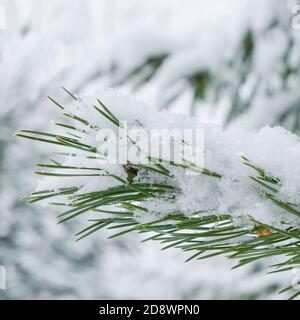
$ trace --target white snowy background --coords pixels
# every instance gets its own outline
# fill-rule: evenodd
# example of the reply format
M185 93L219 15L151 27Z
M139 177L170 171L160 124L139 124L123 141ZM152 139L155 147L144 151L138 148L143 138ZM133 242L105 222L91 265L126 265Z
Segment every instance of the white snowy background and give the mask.
M47 150L45 146L24 143L12 135L19 128L47 129L57 110L46 100L47 95L61 98L61 85L79 94L98 92L104 88L115 86L126 92L131 92L160 109L169 96L177 97L167 109L171 112L180 112L198 117L203 122L257 129L266 124L280 124L296 133L300 100L299 94L300 30L293 30L291 22L291 8L297 1L271 0L184 1L180 0L145 1L131 0L0 0L4 21L0 25L0 225L0 264L7 269L7 290L0 290L0 299L20 298L33 299L49 298L132 299L144 298L168 299L285 298L285 295L276 296L276 289L290 281L292 274L266 275L265 262L230 271L232 264L222 257L209 260L184 263L185 256L175 250L161 252L158 244L149 242L140 244L141 236L133 235L107 241L105 232L101 232L79 242L75 242L73 235L81 226L80 222L57 225L55 212L50 208L24 204L20 199L36 187L37 179L32 174L34 164L45 157ZM167 56L155 74L140 85L137 77L127 77L131 71L147 62L149 58ZM189 79L193 74L207 72L214 81L206 96L196 100ZM250 62L239 53L246 34L250 34L255 44ZM234 121L228 121L229 110L236 99L246 109L234 116ZM217 96L214 89L219 87L224 88Z

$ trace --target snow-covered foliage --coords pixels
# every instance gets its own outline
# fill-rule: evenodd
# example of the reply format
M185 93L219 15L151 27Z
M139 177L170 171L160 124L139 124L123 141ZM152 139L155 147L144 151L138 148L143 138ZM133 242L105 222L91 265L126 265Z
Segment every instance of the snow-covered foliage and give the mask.
M129 30L125 29L112 38L111 43L105 47L103 65L98 67L105 72L112 71L114 78L113 84L126 83L130 88L138 89L139 94L150 96L154 104L160 108L174 106L176 109L178 97L192 105L186 111L210 121L224 126L235 121L240 126L255 128L269 124L281 124L296 132L299 128L298 121L299 115L298 111L299 61L300 38L298 30L293 30L291 24L294 1L270 0L233 0L212 4L209 0L205 1L190 1L181 7L178 13L178 7L167 4L168 11L165 19L145 20L143 15L132 23ZM123 44L121 56L118 49L120 44Z
M255 131L249 131L238 128L223 130L215 126L198 123L195 119L184 118L181 114L171 114L166 111L159 112L142 102L121 94L111 92L100 94L102 101L119 121L126 122L129 130L138 127L143 129L150 135L152 129L202 129L204 136L204 167L212 174L201 174L202 169L192 164L190 170L199 170L200 174L193 176L189 175L178 165L171 165L164 158L160 159L169 173L167 176L156 172L146 172L142 169L134 174L133 183L168 184L173 188L176 195L171 202L171 195L164 197L151 198L144 203L150 210L143 215L158 214L160 219L171 213L179 211L188 216L194 212L202 211L213 214L229 214L238 218L250 215L257 221L277 227L286 225L298 227L300 215L297 208L300 204L300 166L299 162L300 152L300 140L297 136L280 127L265 127ZM37 192L45 190L57 190L71 186L79 189L73 195L101 191L120 185L120 180L114 178L117 176L124 181L127 177L127 172L123 164L107 164L101 168L99 156L90 159L89 155L99 151L99 128L115 128L117 136L120 128L103 116L93 105L98 105L101 109L101 104L91 98L86 102L80 98L67 106L61 112L76 118L72 124L74 134L65 134L66 128L55 130L54 136L47 139L49 142L60 143L65 136L74 139L68 146L68 140L58 146L60 152L70 152L66 160L58 160L63 169L69 167L69 176L52 176L44 178L39 184ZM261 181L256 178L257 172L253 167L257 167L264 171L267 176L274 180L268 189L274 188L277 201L292 203L295 208L295 214L287 214L284 209L278 206L262 192L261 187L269 181ZM20 135L36 138L43 138L43 134L21 131ZM91 168L86 176L75 176L81 168ZM68 148L75 148L78 140L85 147L71 153ZM142 136L133 138L129 134L129 148L136 143L139 147L139 142L130 143ZM128 163L136 166L135 159L130 158L131 152L128 159ZM54 173L59 167L54 163ZM149 152L145 157L152 157ZM78 121L77 117L85 121ZM47 174L42 170L40 174Z
M265 28L275 15L287 27L286 10L281 10L283 1L226 1L226 5L202 1L166 0L162 1L114 0L50 0L0 0L6 12L6 30L0 30L0 62L2 79L0 87L0 198L0 264L5 265L8 273L8 290L0 292L0 298L180 298L273 297L275 289L285 276L280 274L264 277L261 271L263 264L254 264L248 268L229 271L231 263L219 258L199 263L195 261L182 265L183 257L175 251L159 252L159 246L150 242L143 246L138 245L139 236L128 235L125 240L104 241L105 233L75 244L71 237L81 224L74 222L57 227L54 215L49 207L27 206L20 200L28 191L35 188L36 182L30 174L33 162L44 160L49 146L26 144L11 137L18 128L48 129L55 109L47 104L46 95L56 96L58 88L62 85L81 94L87 91L98 92L100 87L123 83L119 86L126 91L134 89L136 82L148 85L139 86L138 94L159 108L170 97L179 93L180 97L173 105L182 112L186 113L193 100L194 90L190 90L186 75L191 75L194 67L201 69L207 62L211 72L221 78L227 74L233 89L223 93L216 103L210 96L214 96L215 78L197 110L202 121L223 123L226 118L231 97L240 82L241 62L240 44L250 25L254 39L263 48L254 55L260 62L260 67L249 66L249 70L265 70L261 74L270 84L262 86L245 117L241 116L237 125L259 127L267 123L277 123L278 117L292 106L295 112L286 114L289 119L286 127L293 128L293 122L297 117L297 73L291 72L289 85L270 96L265 94L265 87L277 88L276 74L283 68L280 62L285 41L284 32L294 39L293 55L289 57L292 68L298 66L297 43L298 33L287 28L274 28L272 32L263 33ZM127 79L131 72L150 59L150 63L142 71L142 79L150 72L150 81L139 81L140 77ZM243 91L247 97L257 76L249 77ZM223 61L231 61L235 52L239 57L234 68L223 66ZM226 51L230 52L223 57L222 39L226 39ZM152 75L152 66L164 66ZM181 59L182 63L173 68L172 64ZM198 53L204 60L197 60ZM62 95L60 103L66 102Z
M66 222L76 217L92 213L91 225L76 234L79 240L105 228L117 230L113 238L133 231L155 233L148 238L170 243L165 248L174 247L194 253L188 260L201 257L207 251L212 254L231 253L240 260L241 265L269 256L293 256L289 260L277 265L277 272L297 265L300 253L298 246L300 213L299 190L299 137L281 128L263 128L255 132L233 129L222 130L216 127L199 123L165 111L158 112L139 101L129 98L122 94L102 94L105 101L99 99L85 103L81 98L67 91L74 103L67 107L50 97L53 102L71 122L54 122L64 131L44 132L32 130L21 130L17 136L47 143L59 148L56 153L59 157L51 158L49 163L36 165L43 169L35 173L47 177L27 199L31 203L42 201L64 208L64 212L59 215L59 222ZM150 136L154 129L201 129L204 134L204 167L200 167L186 158L179 162L159 156L155 159L144 147L140 145L141 131L133 137L130 129L143 128L143 133ZM119 149L119 153L129 153L125 163L113 158L107 148L103 149L100 143L117 144L110 137L121 135L125 122L127 127L124 139L128 142L125 149ZM143 153L148 162L136 160L137 151ZM155 149L169 148L164 140ZM186 138L178 137L181 144L187 144ZM116 128L118 132L106 131L110 128ZM188 175L187 171L194 172L198 175ZM283 151L286 158L280 157ZM133 146L135 151L128 152ZM105 134L99 134L105 128ZM202 147L197 145L194 149Z

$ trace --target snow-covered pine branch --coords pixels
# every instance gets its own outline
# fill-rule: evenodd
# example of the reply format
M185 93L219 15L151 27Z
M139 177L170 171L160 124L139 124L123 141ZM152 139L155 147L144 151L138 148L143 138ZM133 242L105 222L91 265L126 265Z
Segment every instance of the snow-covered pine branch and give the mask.
M185 112L199 115L223 125L227 125L237 121L246 128L259 128L267 124L279 124L294 132L299 131L299 110L298 106L299 96L299 53L300 43L299 33L293 30L291 24L291 14L292 2L268 0L241 1L231 0L212 7L208 1L194 1L192 5L182 7L180 13L175 9L168 14L168 27L158 24L148 26L145 22L135 25L112 37L110 45L101 51L102 60L99 64L99 70L103 73L108 72L112 86L125 85L133 90L149 91L158 108L176 107L178 99L188 101ZM94 66L90 72L91 78L95 72ZM119 48L124 43L122 55Z
M108 92L101 94L101 99L84 100L70 93L71 104L63 107L57 100L51 99L66 118L66 122L56 121L57 129L53 134L30 130L22 130L17 135L23 137L52 144L57 152L58 158L52 158L48 164L37 164L41 170L38 174L45 177L40 181L37 191L32 193L27 199L30 203L40 201L66 207L65 211L59 215L59 221L63 222L84 214L88 214L91 225L78 233L78 240L103 228L115 230L112 237L133 231L149 233L149 239L158 240L170 247L177 247L192 254L191 258L202 258L225 253L232 258L239 259L239 265L270 256L288 256L288 260L276 266L276 270L289 268L300 262L300 252L299 248L300 196L299 189L300 181L300 144L297 136L279 127L266 127L256 131L245 131L238 129L223 130L217 127L198 123L197 121L164 111L158 112L139 101L120 93ZM130 128L141 127L145 130L171 128L200 128L204 131L205 141L205 156L204 169L189 162L179 164L161 159L157 159L146 165L129 161L127 164L99 165L98 143L98 132L100 128L110 128L118 132L120 121L126 121ZM188 176L185 171L194 171L202 174ZM129 137L129 143L139 145Z

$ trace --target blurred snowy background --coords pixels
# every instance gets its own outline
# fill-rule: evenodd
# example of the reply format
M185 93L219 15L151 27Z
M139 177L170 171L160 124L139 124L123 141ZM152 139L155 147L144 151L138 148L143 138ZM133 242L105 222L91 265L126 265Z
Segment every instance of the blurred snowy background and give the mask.
M231 264L223 258L184 263L186 256L174 250L161 252L157 243L140 244L141 237L134 235L108 241L104 232L76 243L72 235L80 229L80 222L56 226L56 214L52 209L26 205L19 199L35 188L36 180L31 173L34 169L33 164L44 158L46 149L14 139L13 134L19 128L47 129L56 110L46 99L47 95L59 97L61 85L78 94L97 92L100 88L113 87L132 93L160 109L165 107L171 112L181 112L221 126L241 126L247 128L258 128L266 124L283 126L298 134L300 127L300 76L300 32L295 1L273 0L229 0L225 1L193 0L155 0L149 1L127 0L0 0L0 68L1 72L0 101L0 262L7 270L7 290L0 290L0 299L22 298L31 299L106 298L131 299L146 298L171 299L286 298L275 294L282 282L290 281L291 274L265 275L265 262L257 263L241 269L230 270Z

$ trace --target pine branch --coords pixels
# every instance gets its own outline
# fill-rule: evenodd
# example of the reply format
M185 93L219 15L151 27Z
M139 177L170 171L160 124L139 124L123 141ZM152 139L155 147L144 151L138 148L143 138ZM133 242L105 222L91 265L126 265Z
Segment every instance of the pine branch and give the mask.
M72 118L74 125L59 123L55 124L62 130L76 130L79 136L70 138L68 132L62 134L48 133L31 130L21 130L16 136L71 149L73 158L82 165L70 164L51 159L51 163L37 165L38 167L52 171L37 171L39 175L64 179L76 177L76 183L70 186L34 192L25 199L31 203L53 199L52 204L65 207L66 211L57 216L60 223L91 212L97 217L89 220L90 224L85 228L76 234L76 239L80 240L104 228L113 231L110 239L132 232L136 232L147 235L146 241L158 241L163 244L163 249L174 248L190 253L190 257L187 261L194 259L198 260L223 254L228 258L238 260L236 268L267 257L278 257L286 260L271 267L273 273L288 270L300 264L300 236L299 225L288 222L281 223L280 227L259 220L249 212L241 223L237 224L237 217L230 212L226 213L220 212L214 207L186 212L174 209L163 214L154 215L146 204L159 202L172 203L183 193L176 181L185 170L199 173L212 181L222 181L227 173L199 167L188 161L178 163L160 158L152 158L148 155L151 164L129 163L125 165L119 165L119 174L109 169L97 165L98 150L96 146L88 142L99 126L91 124L89 120L68 111L60 104L51 98L68 120ZM240 162L244 167L249 169L251 173L247 179L247 183L255 185L254 190L263 201L284 212L286 216L295 219L300 219L300 203L291 203L282 199L280 195L281 180L242 155ZM120 127L120 118L98 99L94 109L102 120L104 119L116 127ZM105 177L115 182L114 186L85 191L84 179L79 186L77 180L85 177L89 179ZM70 162L70 153L60 153L61 157L67 155ZM140 173L144 176L143 182L137 179ZM293 298L300 294L300 291L293 294ZM128 141L132 143L133 139L128 136ZM142 221L141 217L148 219L148 221ZM210 197L218 197L212 193ZM74 95L68 92L74 100Z

